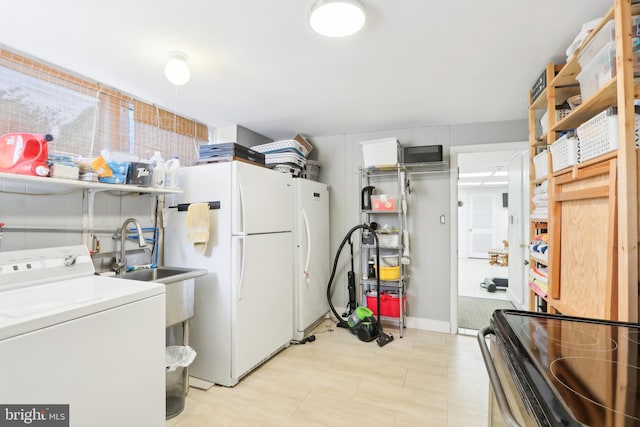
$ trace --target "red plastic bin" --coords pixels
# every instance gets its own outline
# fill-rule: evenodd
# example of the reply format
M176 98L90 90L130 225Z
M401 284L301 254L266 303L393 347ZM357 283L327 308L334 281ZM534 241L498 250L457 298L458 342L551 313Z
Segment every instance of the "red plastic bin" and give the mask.
M393 317L400 317L400 313L399 294L392 294L382 291L380 299L380 308L382 316ZM372 310L374 315L377 315L377 300L375 291L366 293L367 307ZM406 309L406 294L403 297L403 309Z

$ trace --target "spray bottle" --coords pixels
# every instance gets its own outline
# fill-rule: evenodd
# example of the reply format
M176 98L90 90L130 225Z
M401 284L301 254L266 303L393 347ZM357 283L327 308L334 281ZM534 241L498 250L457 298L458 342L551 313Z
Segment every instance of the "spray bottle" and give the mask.
M152 176L152 186L161 188L165 186L165 163L159 151L155 151L153 156L151 157L150 161L153 167Z
M176 177L177 171L180 166L179 156L175 156L167 162L165 170L165 186L168 188L179 188L176 181Z

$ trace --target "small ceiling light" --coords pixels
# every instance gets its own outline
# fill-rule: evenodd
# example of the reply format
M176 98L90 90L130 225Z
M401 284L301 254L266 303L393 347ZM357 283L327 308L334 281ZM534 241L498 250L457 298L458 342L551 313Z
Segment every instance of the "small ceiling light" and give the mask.
M170 60L165 67L165 74L169 82L177 86L186 84L190 78L190 71L186 61L189 57L181 52L173 51L169 53Z
M363 26L366 20L364 8L360 2L356 0L317 0L312 6L309 13L309 22L312 29L322 35L330 37L343 37L351 35L359 31Z

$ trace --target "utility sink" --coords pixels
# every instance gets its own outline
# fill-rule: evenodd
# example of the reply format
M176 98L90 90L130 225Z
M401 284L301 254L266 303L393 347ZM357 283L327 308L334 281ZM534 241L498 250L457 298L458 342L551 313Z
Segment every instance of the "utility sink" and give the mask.
M122 279L161 283L166 284L166 327L168 327L185 321L194 316L195 294L195 278L207 274L207 270L203 269L191 269L176 267L164 267L132 271L115 276Z

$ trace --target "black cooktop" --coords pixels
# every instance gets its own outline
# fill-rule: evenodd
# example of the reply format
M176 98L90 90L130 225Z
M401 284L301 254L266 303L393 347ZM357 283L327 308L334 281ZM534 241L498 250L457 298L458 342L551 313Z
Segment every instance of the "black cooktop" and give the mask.
M596 427L613 426L640 426L640 325L513 310L499 310L493 313L492 324L500 350L511 361L511 374L518 377L521 392L530 400L531 409L542 418L546 418L550 425L571 426L587 425Z

